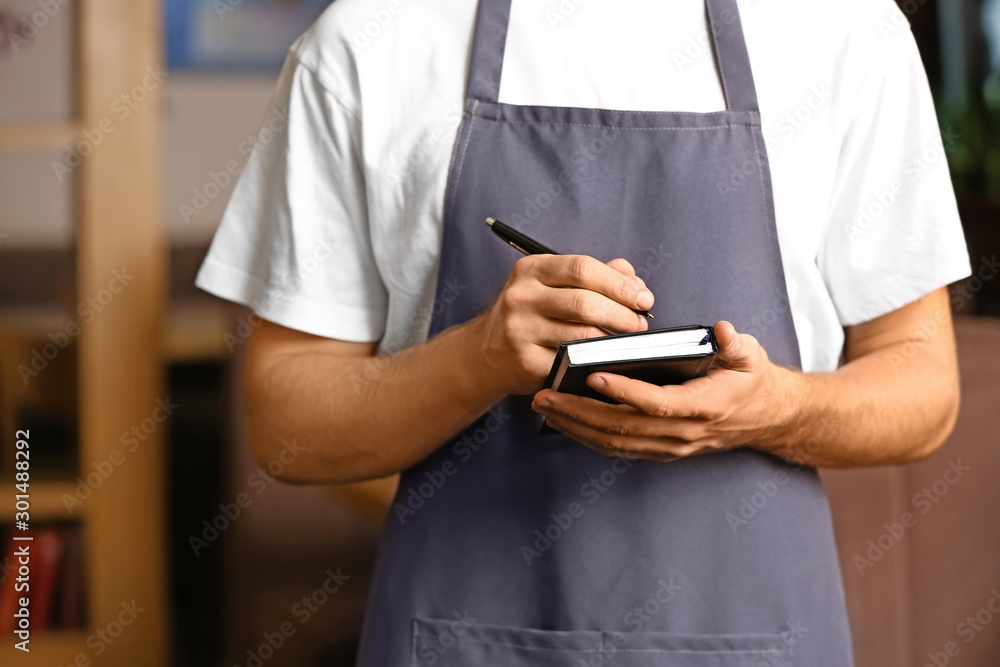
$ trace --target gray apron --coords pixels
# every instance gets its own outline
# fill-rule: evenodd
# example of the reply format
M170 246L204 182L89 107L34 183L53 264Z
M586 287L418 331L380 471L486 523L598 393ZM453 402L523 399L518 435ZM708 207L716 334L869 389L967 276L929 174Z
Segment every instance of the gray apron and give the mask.
M358 661L364 667L572 666L589 665L650 666L851 665L850 640L827 500L814 469L797 468L749 448L666 463L605 457L561 435L539 436L540 417L530 410L530 396L509 396L425 460L405 472L384 529ZM510 0L479 1L464 116L453 155L446 193L443 240L431 336L484 312L498 296L519 254L489 233L483 220L496 216L563 253L630 259L656 296L654 325L670 326L731 320L740 331L752 327L774 363L799 366L798 344L789 311L755 88L735 0L706 1L727 109L716 113L642 112L498 104Z

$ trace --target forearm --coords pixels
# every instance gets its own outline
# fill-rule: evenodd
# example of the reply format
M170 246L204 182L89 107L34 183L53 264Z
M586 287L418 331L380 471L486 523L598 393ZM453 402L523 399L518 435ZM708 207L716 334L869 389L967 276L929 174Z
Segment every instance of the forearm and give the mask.
M476 319L467 324L444 332L432 340L390 356L342 357L311 350L277 358L264 369L248 369L247 402L251 440L258 460L267 461L277 456L285 442L296 441L304 450L285 470L285 479L304 482L345 482L393 474L414 464L473 421L504 395L483 371Z
M783 386L775 393L788 399L776 403L777 425L764 439L763 448L783 458L811 466L840 468L909 462L924 457L939 447L953 427L959 403L957 375L949 360L933 353L917 340L891 344L853 360L834 373L805 373L779 368L776 381Z

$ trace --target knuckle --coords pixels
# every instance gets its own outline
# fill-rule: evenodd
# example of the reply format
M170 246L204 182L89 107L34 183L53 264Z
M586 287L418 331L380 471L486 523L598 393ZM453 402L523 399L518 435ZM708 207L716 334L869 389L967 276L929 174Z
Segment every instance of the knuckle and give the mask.
M581 289L573 290L573 294L571 298L571 308L574 313L584 319L589 319L594 313L594 303L589 292Z
M601 448L606 452L613 455L619 455L627 452L626 447L623 440L618 436L610 434L599 439L598 443Z
M660 398L654 405L652 409L652 416L660 418L669 418L673 416L673 409L669 401Z
M632 303L635 299L635 288L630 279L624 278L617 280L614 290L616 300L622 303Z
M621 420L612 423L606 428L611 435L621 438L630 435L631 429L627 421Z
M575 280L578 284L584 284L589 280L593 273L593 259L584 255L578 255L572 257L569 264L568 269L570 277Z
M512 270L512 276L522 278L533 271L537 263L537 256L527 255L520 258L516 261Z
M602 336L601 330L596 327L584 325L574 326L571 332L571 334L575 337L574 340L580 340L593 338Z
M518 349L523 338L523 326L520 318L514 316L503 319L501 326L501 333L507 344Z
M514 364L520 372L527 372L531 371L533 367L532 358L529 350L524 347L517 347L514 356Z
M684 443L689 444L693 443L701 438L701 429L693 425L684 424L679 426L674 432L674 437Z
M513 285L505 289L501 297L502 304L504 308L510 311L518 311L526 302L528 297L526 292L523 288Z
M621 268L633 275L635 274L634 266L627 259L621 258L615 259L616 266Z

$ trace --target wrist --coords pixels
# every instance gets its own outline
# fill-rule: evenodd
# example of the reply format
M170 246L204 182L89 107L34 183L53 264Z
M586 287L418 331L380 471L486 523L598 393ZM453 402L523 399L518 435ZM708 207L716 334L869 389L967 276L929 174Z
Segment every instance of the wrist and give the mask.
M463 390L470 396L479 395L488 400L491 405L510 393L500 371L494 368L492 356L486 348L487 312L457 327L450 333L454 338L448 342L449 351L454 348L456 368L462 377Z
M783 458L789 458L793 450L810 402L810 386L806 374L799 371L771 364L764 408L765 415L763 427L757 439L759 448Z

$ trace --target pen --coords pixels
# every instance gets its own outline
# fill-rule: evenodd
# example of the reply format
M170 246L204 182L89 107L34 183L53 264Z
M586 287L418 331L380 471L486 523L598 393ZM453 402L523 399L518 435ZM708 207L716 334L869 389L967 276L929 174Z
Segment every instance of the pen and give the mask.
M521 252L526 255L543 254L559 255L559 253L536 241L496 219L490 217L486 219L486 223L499 238ZM635 310L640 315L653 320L653 315L648 311Z

